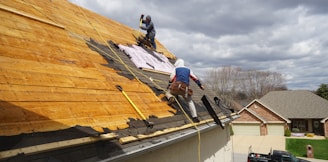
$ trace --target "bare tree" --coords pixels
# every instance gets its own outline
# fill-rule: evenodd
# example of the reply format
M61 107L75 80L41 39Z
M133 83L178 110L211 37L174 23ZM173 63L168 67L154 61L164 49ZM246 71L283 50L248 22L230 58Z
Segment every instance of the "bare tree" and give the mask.
M261 97L267 93L274 90L286 90L285 81L283 77L280 73L267 71L247 70L245 71L238 67L227 66L220 68L212 69L208 72L205 80L223 101L229 106L233 97L238 96L242 96L242 93L246 95L247 99L252 100Z
M285 87L284 83L285 81L281 74L276 72L265 71L247 70L249 71L245 71L241 74L243 75L241 83L241 88L246 95L247 95L249 99L254 99L259 98L263 96L267 93L274 90L278 90L285 89L281 87Z
M236 87L238 80L238 76L241 69L239 68L234 67L230 66L226 66L221 68L212 69L207 73L206 80L207 84L211 86L211 87L222 100L228 107L232 104L231 102L235 92Z
M240 70L239 68L235 68L230 66L228 66L221 68L211 69L206 77L206 82L210 85L213 90L219 94L226 95L230 93L232 89L234 89L236 85L235 83L236 79L235 78L237 77Z

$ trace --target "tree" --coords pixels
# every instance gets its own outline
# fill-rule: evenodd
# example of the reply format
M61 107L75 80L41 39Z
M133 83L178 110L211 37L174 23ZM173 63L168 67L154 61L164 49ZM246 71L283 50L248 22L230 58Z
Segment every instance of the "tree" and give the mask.
M321 84L319 88L317 89L316 94L321 97L327 100L328 100L328 84Z
M243 70L239 67L225 66L226 67L212 69L206 73L205 80L206 82L223 101L229 107L232 103L233 98L245 99L252 100L261 97L267 93L274 90L285 90L287 89L285 85L285 80L282 75L276 72L265 71L249 70Z
M232 106L231 100L232 102L234 94L237 84L237 78L241 69L229 66L224 66L226 67L212 69L208 72L206 76L205 81L211 88L221 99L224 104L228 106Z
M235 89L236 83L236 78L239 74L240 68L236 68L229 66L225 66L227 67L212 69L206 74L208 74L206 77L206 82L210 85L213 90L219 94L223 95L227 95L229 94L231 90Z
M271 91L276 90L284 89L285 85L284 84L285 80L280 73L267 71L247 70L240 74L244 75L240 78L243 78L241 82L241 88L244 92L250 99L254 99L259 98Z

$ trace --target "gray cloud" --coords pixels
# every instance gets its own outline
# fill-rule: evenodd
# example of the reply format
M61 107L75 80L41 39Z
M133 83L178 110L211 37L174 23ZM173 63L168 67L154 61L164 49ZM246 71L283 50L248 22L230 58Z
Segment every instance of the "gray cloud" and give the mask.
M157 32L156 38L178 57L185 59L186 63L200 76L204 76L207 70L223 66L237 66L243 69L268 70L281 73L286 77L288 89L303 89L316 90L321 83L328 83L328 53L328 41L327 34L328 22L326 21L328 17L328 1L324 0L291 0L287 1L283 0L266 1L260 0L247 0L234 1L228 0L180 1L166 0L168 1L150 0L143 1L139 0L134 1L116 0L107 1L105 0L71 0L72 2L112 19L136 29L138 28L139 23L138 21L140 14L148 14L152 16Z

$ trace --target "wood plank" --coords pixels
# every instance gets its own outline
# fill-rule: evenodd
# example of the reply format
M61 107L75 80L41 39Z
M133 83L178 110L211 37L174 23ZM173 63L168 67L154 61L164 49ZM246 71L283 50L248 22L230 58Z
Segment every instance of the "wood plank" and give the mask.
M72 119L62 119L60 120L51 120L33 121L15 122L7 123L9 122L4 123L0 123L0 135L5 136L17 135L18 134L25 133L42 132L58 130L65 129L76 125L68 125L71 123Z
M114 133L110 133L106 134L102 134L98 137L87 137L74 139L56 142L49 143L45 144L36 145L34 146L26 147L15 149L5 151L1 151L0 154L0 159L2 159L18 155L19 154L24 154L28 155L30 154L48 151L56 149L60 149L68 147L71 147L84 144L98 142L96 141L106 140L110 140L115 138L119 135L117 135Z
M173 109L165 104L160 104L147 85L141 84L135 80L130 80L123 76L118 75L116 70L101 66L100 64L107 63L105 59L97 53L91 50L82 39L70 34L74 32L84 38L91 37L104 44L103 39L121 43L135 43L132 33L132 29L115 21L111 20L92 12L82 9L86 16L74 5L66 1L17 1L1 3L17 9L18 13L8 12L0 9L0 18L5 22L0 28L0 99L12 104L12 106L1 107L4 113L0 115L0 120L6 123L0 123L0 135L9 135L23 133L29 133L37 131L48 131L62 129L77 125L85 125L99 128L105 127L113 130L127 128L128 118L140 118L133 108L119 91L114 86L118 84L122 86L135 102L147 116L152 115L161 116L172 115L168 110ZM41 19L65 26L65 30L41 21ZM73 9L66 10L69 6ZM94 28L100 33L100 37ZM89 25L89 20L93 25ZM27 17L21 14L29 15Z
M62 75L64 74L68 76L78 77L85 78L89 78L104 79L104 78L95 68L91 68L85 69L69 66L52 64L25 60L19 59L10 58L2 56L0 56L0 62L1 64L0 69L16 70L28 72L35 72L51 74L55 74Z
M26 120L25 115L27 111L26 110L22 108L12 104L8 104L7 102L0 102L0 109L1 111L0 116L1 122L0 124L10 123L17 122L25 122Z
M41 86L23 85L14 85L0 84L0 90L5 91L24 92L40 92L59 93L77 93L95 95L106 95L110 96L119 94L119 92L114 89L114 91L110 90L102 89L99 87L99 89L92 89L94 88L89 89L71 88L59 87Z
M58 82L58 86L54 85L51 85L51 80L46 82L40 78L40 82L50 83L42 86L38 85L32 85L36 82L28 82L29 78L23 75L15 75L19 78L23 80L20 81L22 82L31 84L24 84L20 85L16 84L9 85L5 84L1 84L0 90L1 92L0 99L7 101L65 101L69 102L85 101L113 101L111 102L120 101L126 101L122 93L112 86L101 86L98 84L91 86L77 88L76 86L70 84L64 85ZM140 103L137 103L143 105L146 103L140 100L158 102L151 93L145 93L146 98L139 98L140 92L132 92L128 91L130 94L132 101ZM10 83L20 83L18 79L12 79L13 81L7 78L5 79ZM139 90L135 88L131 90ZM12 98L8 99L10 95Z
M13 29L11 24L6 28L2 30L9 33L16 34L11 37L8 38L13 38L20 42L15 43L11 40L10 46L13 47L13 45L18 45L17 48L30 49L31 46L37 46L33 49L44 50L48 51L53 49L58 50L58 46L59 46L61 50L66 49L65 54L62 54L62 56L69 57L67 54L68 51L72 51L73 48L74 50L75 51L83 51L83 48L87 48L87 47L83 42L81 45L81 39L80 41L79 39L80 43L73 43L77 41L75 40L77 39L67 39L69 36L67 32L66 31L53 33L53 29L46 28L41 26L42 28L38 25L31 24L31 27L33 30L22 31L17 28ZM17 26L21 26L22 23L14 19L11 19L7 21L12 21ZM80 58L79 55L78 56L76 52L69 52L75 55L75 58ZM46 56L50 57L59 52L51 52L51 55ZM42 41L46 38L51 40L47 41ZM14 30L13 33L9 31ZM1 41L4 42L8 42L8 40L6 41ZM6 26L1 26L2 28ZM98 57L101 58L101 56Z
M2 25L0 25L0 27L1 35L15 37L22 37L22 32L16 29L7 27Z
M26 133L33 132L33 127L31 127L31 123L29 122L14 122L12 123L0 123L0 135L3 136L8 136L17 135L22 133ZM18 115L17 117L19 117Z
M4 74L1 73L1 69L0 71L0 84L8 83L7 82L7 80Z
M128 118L137 116L137 114L133 108L129 106L117 104L113 104L113 102L107 102L112 104L110 106L106 106L105 103L93 102L9 102L0 102L0 108L1 112L0 117L2 124L8 123L23 122L31 122L51 120L57 120L55 121L65 119L77 122L73 125L78 125L77 120L81 119L82 122L84 119L88 118L93 120L93 122L86 122L85 124L89 126L93 125L92 123L101 119L103 121L106 119L107 122L118 122L122 121L126 122ZM100 124L103 126L107 126L102 123L96 123L96 125Z
M63 25L55 23L46 19L39 17L37 17L33 15L28 14L10 7L2 5L1 3L0 5L0 9L22 16L38 21L44 23L64 29L65 27Z
M125 116L121 115L113 115L109 117L107 116L98 116L95 118L94 119L96 124L94 125L96 126L103 127L107 128L116 127L115 129L110 129L113 130L117 130L117 127L122 127L124 125L126 129L128 126L127 122L129 121ZM131 118L135 118L136 117L132 115Z
M104 90L98 89L100 90L90 89L65 88L49 87L28 86L16 85L7 85L5 86L1 85L0 90L1 94L0 96L0 100L9 101L38 101L42 102L49 101L56 102L54 101L61 102L82 102L86 101L99 102L113 102L126 101L119 91Z
M80 51L79 52L68 50L64 48L60 48L60 49L56 46L52 44L47 46L39 43L7 36L5 38L2 34L0 45L0 55L12 58L27 59L27 60L44 62L46 63L65 64L70 63L68 64L75 65L81 67L93 67L93 62L105 64L106 63L102 56L98 54L92 55L93 57L88 56L84 52ZM32 46L35 46L35 48L27 48ZM40 44L36 47L35 44ZM81 47L82 49L86 47Z
M16 97L17 95L17 100L15 101L32 101L37 102L35 101L45 102L43 101L52 102L76 102L91 101L95 102L98 101L96 97L102 98L100 97L105 97L107 96L99 95L95 96L90 94L86 94L70 93L72 94L67 93L39 92L15 92ZM1 92L4 93L6 93L6 91ZM110 101L110 99L107 100Z
M47 131L66 128L67 127L77 125L93 126L98 127L106 127L110 128L114 130L118 128L125 128L129 126L125 123L128 121L128 118L140 118L131 106L117 102L116 106L111 102L107 102L111 105L107 105L106 103L93 103L92 102L93 106L86 102L82 104L79 102L70 103L72 102L41 102L34 102L34 104L30 102L12 102L11 107L1 106L3 114L0 115L4 125L1 126L3 130L7 133L9 132L13 133L23 131L27 132L34 131ZM106 105L106 110L100 106L102 105ZM100 113L96 112L100 110ZM31 125L25 125L29 123ZM21 117L18 115L21 114ZM12 112L11 114L8 112ZM47 121L51 120L51 122Z
M29 5L27 4L31 4L29 2L16 0L13 0L8 3L7 4L4 0L2 3L3 5L13 8L17 9L19 11L23 11L29 14L39 16L37 17L47 18L42 13L35 11L35 9Z
M26 72L22 71L12 70L1 69L1 66L0 69L0 81L1 83L5 83L17 85L36 86L47 87L51 88L52 87L66 87L89 89L96 89L113 90L117 89L115 88L102 78L99 78L102 80L95 79L76 77L67 76L63 74L58 75L56 74L50 74L34 72ZM25 87L20 87L23 88Z
M73 82L76 82L76 79L62 75L57 75L41 73L28 72L13 70L5 70L0 68L0 72L4 75L5 81L8 84L19 85L34 86L33 89L38 88L36 87L35 86L39 86L52 87L50 86L57 87L76 87L76 84ZM81 79L82 82L85 79ZM19 88L23 88L25 87L21 87Z
M63 24L71 24L66 26L73 26L72 21L78 18L76 13L78 13L81 11L78 11L74 5L69 3L63 3L50 2L59 5L59 6L55 8L51 5L45 5L45 4L41 2L37 4L43 6L43 10L39 10L38 12L41 12L42 15L47 15L47 17L51 17L51 19L55 19L55 21L60 23L60 22L64 21ZM105 34L107 38L109 33L110 34L112 35L110 39L114 40L113 39L113 38L118 39L122 39L122 35L124 37L127 35L126 32L122 34L123 31L127 31L123 29L126 28L130 29L129 28L123 25L111 20L109 20L106 18L95 14L95 13L82 9L84 13L85 12L87 16L92 18L96 16L98 17L96 18L101 20L98 22L94 22L95 24L100 23L102 27L106 27L107 28L104 32L103 34ZM71 10L67 10L67 12L63 12L59 11L60 6L62 6L66 8L67 8L67 5L72 5L72 9L73 8L75 7L75 12L73 9L72 12L74 14L70 14ZM131 36L120 42L126 43L125 42L132 40L132 43L134 43L134 39L131 39L132 35L128 35ZM63 14L64 14L69 12L68 16L72 16L73 17L68 19L66 15L62 17L61 18L61 14ZM82 31L81 30L80 25L73 29ZM160 49L162 45L158 42L158 45ZM60 12L62 13L60 14L54 14L52 13L57 13L55 12ZM109 25L105 24L101 24L101 23L105 23L103 22L111 24ZM114 32L107 32L113 30L114 27ZM90 33L94 31L89 29ZM96 36L96 33L91 34ZM84 27L88 25L86 24L85 23ZM48 11L49 12L44 12L44 11ZM79 21L77 22L81 22L83 21ZM124 28L120 27L123 26ZM84 33L83 31L81 34ZM167 51L166 51L166 52L171 53Z
M0 136L10 136L19 134L23 133L44 132L66 129L78 125L82 126L99 127L108 128L112 130L115 130L120 127L121 128L126 128L128 127L125 117L122 117L121 120L114 120L107 123L96 123L93 117L82 117L81 118L61 119L52 120L48 119L48 120L26 121L20 121L10 122L0 123Z

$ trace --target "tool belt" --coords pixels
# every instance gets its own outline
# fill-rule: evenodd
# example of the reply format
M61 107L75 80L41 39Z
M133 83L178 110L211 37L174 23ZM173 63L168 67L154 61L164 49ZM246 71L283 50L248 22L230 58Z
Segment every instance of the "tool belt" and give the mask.
M193 92L192 89L191 89L187 86L188 85L180 81L175 81L177 82L173 82L170 87L170 92L174 95L181 95L185 98L189 97L187 96L192 96Z

